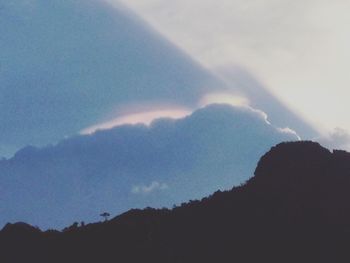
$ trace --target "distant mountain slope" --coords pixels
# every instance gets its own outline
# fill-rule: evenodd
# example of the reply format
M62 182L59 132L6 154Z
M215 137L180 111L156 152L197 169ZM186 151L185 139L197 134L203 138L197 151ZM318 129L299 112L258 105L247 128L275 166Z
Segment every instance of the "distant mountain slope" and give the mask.
M223 105L212 105L196 111L186 118L176 120L164 119L155 121L150 127L142 125L127 125L85 136L77 136L64 140L57 144L42 148L28 147L21 150L11 159L0 161L0 227L9 221L25 221L44 228L53 227L62 227L75 220L96 221L101 209L120 213L131 208L140 208L148 206L163 207L206 196L217 189L226 190L247 180L253 173L255 164L263 153L273 145L282 141L299 139L295 134L282 131L267 123L263 116L251 110Z
M185 54L156 33L141 20L124 7L112 7L102 0L13 0L0 2L0 156L12 153L20 147L28 145L45 145L62 139L107 118L113 118L125 105L142 104L192 106L203 93L221 88L223 84Z
M72 226L62 233L52 231L44 233L26 224L8 225L0 232L1 258L7 262L22 262L26 261L37 262L101 262L105 261L136 262L253 262L309 262L348 262L350 258L348 247L350 243L350 192L350 153L339 151L331 152L312 142L282 143L275 147L260 160L254 177L244 185L225 192L218 192L200 202L193 202L171 210L132 210L108 222L88 225L83 227Z

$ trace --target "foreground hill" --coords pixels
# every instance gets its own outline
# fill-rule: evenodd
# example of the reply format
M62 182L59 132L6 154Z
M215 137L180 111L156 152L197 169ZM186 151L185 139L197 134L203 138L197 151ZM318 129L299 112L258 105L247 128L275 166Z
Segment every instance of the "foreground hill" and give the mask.
M171 210L132 210L107 222L87 225L82 227L73 226L62 232L52 231L43 232L24 223L8 224L0 233L1 262L162 262L344 262L350 259L348 248L350 244L350 168L350 153L339 151L331 152L312 142L281 143L261 158L253 178L244 185L225 192L219 192L201 201L191 202Z

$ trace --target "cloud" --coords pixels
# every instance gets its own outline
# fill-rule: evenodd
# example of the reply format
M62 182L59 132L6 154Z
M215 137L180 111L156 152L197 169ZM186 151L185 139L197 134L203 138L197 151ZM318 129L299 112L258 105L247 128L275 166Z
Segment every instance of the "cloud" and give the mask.
M287 106L278 98L272 94L269 90L259 79L246 69L241 66L235 65L218 66L215 70L216 74L221 77L226 84L231 87L232 91L248 99L249 97L249 103L248 105L254 109L259 109L263 110L264 114L268 115L270 120L277 126L282 127L290 127L297 132L304 139L312 139L319 134L315 127L308 123L299 115Z
M191 114L197 109L203 108L212 104L224 104L243 109L256 113L256 115L261 117L267 124L271 124L271 123L266 112L255 107L257 105L262 106L270 111L273 107L273 117L279 116L279 118L273 118L275 125L284 127L288 123L297 127L301 130L304 137L309 137L305 135L314 134L315 131L292 113L287 110L262 87L257 83L256 83L250 87L250 91L245 94L254 95L250 98L254 98L254 102L249 101L246 97L239 95L234 92L221 92L204 94L197 104L192 109L188 108L174 108L163 106L157 109L155 106L151 107L135 107L136 112L131 114L127 114L105 122L97 124L82 130L80 134L91 134L99 130L104 130L119 126L126 124L144 124L149 126L154 120L161 118L166 118L177 119L185 117ZM301 139L297 132L289 127L280 129L281 132L292 133ZM256 93L260 93L259 99L256 99ZM265 107L263 106L270 105L270 107ZM240 76L235 79L239 80ZM247 78L247 73L245 77Z
M81 134L91 134L99 130L105 130L110 129L114 127L123 125L128 124L141 124L150 125L155 119L164 118L168 118L177 119L185 117L191 114L191 110L183 108L173 109L171 108L169 109L153 110L149 111L136 113L118 117L118 118L102 123L94 125L85 129L81 131Z
M297 132L292 129L288 128L290 127L286 127L284 128L277 128L279 132L280 131L281 133L285 133L288 134L293 135L299 139L297 140L302 140L302 139L298 134Z
M328 135L317 139L321 144L330 149L335 149L350 150L350 134L347 130L340 128L336 128L335 130Z
M0 209L1 213L0 224L10 221L24 221L44 227L60 227L77 220L93 221L98 219L99 211L104 210L118 213L133 208L170 206L187 200L201 198L219 189L228 189L245 181L252 175L259 158L272 146L282 141L299 140L295 134L283 132L265 121L261 114L247 107L234 107L227 105L214 104L194 111L191 115L180 119L157 119L149 125L123 125L107 130L100 131L87 135L79 135L63 140L57 144L41 148L27 147L17 152L13 158L0 161Z
M156 191L162 191L168 189L168 185L164 183L160 183L156 181L154 181L149 185L137 185L132 187L131 192L134 194L149 194Z

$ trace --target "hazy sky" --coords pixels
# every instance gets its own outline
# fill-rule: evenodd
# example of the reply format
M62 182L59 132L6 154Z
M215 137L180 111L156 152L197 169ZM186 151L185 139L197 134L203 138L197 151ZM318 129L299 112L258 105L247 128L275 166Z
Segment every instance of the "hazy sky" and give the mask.
M129 108L133 110L147 110L151 105L158 110L165 105L179 111L179 107L187 107L197 103L202 94L219 87L221 82L209 72L152 30L135 16L120 8L113 9L101 0L14 0L5 2L0 0L0 156L12 156L19 148L29 145L44 145L57 142L66 136L71 136L86 128L102 121L113 119L117 117Z
M91 220L99 215L99 210L120 212L135 207L172 205L190 199L203 197L218 189L228 189L252 176L258 159L272 146L281 141L313 138L321 135L287 108L289 104L321 130L330 131L337 127L329 138L325 137L320 139L325 146L340 148L350 144L350 126L345 115L347 108L346 84L350 81L347 76L346 3L311 1L274 1L194 0L163 1L157 0L125 0L126 4L143 16L161 35L131 11L118 4L114 8L104 2L113 0L0 0L0 155L9 158L0 160L0 225L8 221L29 221L35 224L51 226L65 225L79 218ZM178 120L152 120L157 117L172 117ZM228 105L211 105L218 103L232 104ZM148 125L132 125L141 122Z
M88 133L100 128L109 128L124 123L149 122L156 117L183 117L202 106L211 103L237 103L231 97L243 89L249 96L249 106L265 111L273 125L284 128L288 127L295 130L304 138L310 138L315 134L313 129L267 92L262 84L249 71L242 69L243 62L232 68L226 66L229 61L240 61L234 57L226 56L224 52L219 56L209 55L216 47L216 39L226 34L227 22L218 37L214 36L218 26L210 22L207 27L199 26L206 21L216 21L214 14L205 18L199 13L200 22L186 24L177 23L176 18L183 22L192 15L185 10L178 16L183 5L166 4L176 11L173 15L175 22L164 22L165 30L158 28L170 41L154 30L143 20L122 5L116 4L114 8L103 0L14 0L0 3L0 156L10 157L19 149L27 145L44 146L80 132ZM156 14L161 18L167 14L166 7L155 7L151 3L145 6L156 8L150 14ZM216 74L237 75L228 81L222 81ZM255 24L241 28L242 32L254 31L258 29ZM230 47L235 41L228 39L225 53L230 54ZM171 43L185 45L188 55ZM215 71L207 69L192 59L202 60L202 64L212 67ZM201 2L200 6L209 11L209 3ZM247 49L246 54L255 54ZM204 35L211 37L200 36L200 29ZM240 46L248 46L242 42Z
M230 0L123 0L125 4L132 8L154 26L159 31L203 64L212 69L238 65L248 70L277 96L315 125L323 132L328 132L337 127L350 130L350 121L348 117L350 106L348 102L350 95L350 76L348 72L350 65L350 17L347 13L350 9L350 2L346 0Z

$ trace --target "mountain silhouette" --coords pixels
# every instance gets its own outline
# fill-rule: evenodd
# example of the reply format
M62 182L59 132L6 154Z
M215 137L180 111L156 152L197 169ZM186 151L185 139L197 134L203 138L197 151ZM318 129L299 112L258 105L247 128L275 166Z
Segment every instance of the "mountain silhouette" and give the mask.
M44 232L23 223L7 224L0 233L1 262L162 262L321 262L349 262L348 245L350 241L350 191L350 153L342 151L330 151L313 142L291 142L277 145L261 158L255 172L255 176L244 184L229 191L215 193L211 196L200 201L192 201L172 209L158 209L131 210L106 222L85 225L76 223L60 232L51 230Z

